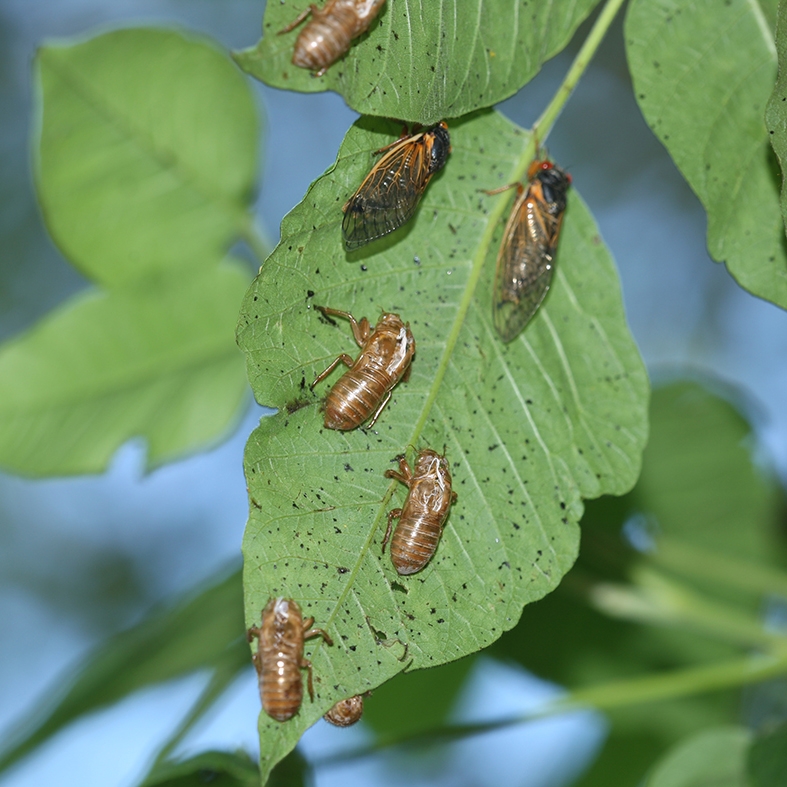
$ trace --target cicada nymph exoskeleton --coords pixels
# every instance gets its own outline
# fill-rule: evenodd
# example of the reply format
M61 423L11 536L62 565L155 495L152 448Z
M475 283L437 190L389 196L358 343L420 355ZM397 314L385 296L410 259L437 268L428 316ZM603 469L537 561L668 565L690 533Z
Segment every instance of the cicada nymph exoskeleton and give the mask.
M278 33L283 34L290 32L309 16L310 20L299 34L294 45L292 61L295 66L312 70L318 77L323 75L328 68L348 51L353 39L366 32L383 7L385 0L330 0L321 8L312 3L290 24Z

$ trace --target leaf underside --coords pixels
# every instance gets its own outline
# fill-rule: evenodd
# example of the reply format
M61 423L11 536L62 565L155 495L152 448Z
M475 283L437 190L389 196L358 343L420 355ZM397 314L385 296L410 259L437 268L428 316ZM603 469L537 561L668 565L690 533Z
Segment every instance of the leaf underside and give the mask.
M714 260L723 261L739 284L754 294L787 309L787 246L779 200L780 175L768 141L769 135L763 117L776 75L776 51L774 40L777 0L730 0L724 3L708 0L687 4L671 0L633 0L628 9L625 28L627 54L637 100L648 124L664 145L708 213L707 247Z
M565 47L578 26L594 7L598 0L555 0L549 3L529 3L518 0L436 0L389 0L368 32L353 42L348 53L319 78L291 63L294 44L304 25L285 35L277 35L309 4L303 0L267 3L263 24L264 36L255 47L234 54L237 64L252 76L274 87L305 92L335 91L342 95L350 107L363 114L392 118L415 123L430 124L493 105L514 94L536 74L544 62Z
M316 699L285 725L260 717L262 776L337 699L373 688L402 670L438 665L485 647L518 621L523 606L552 590L576 558L583 498L626 491L635 481L646 436L647 377L625 321L615 268L580 197L572 191L560 243L554 284L540 312L520 337L503 346L491 322L491 277L502 225L490 245L490 208L510 202L511 194L491 198L477 191L508 183L529 141L524 132L496 113L486 111L451 126L453 151L446 167L432 182L413 222L382 241L346 256L340 240L341 207L368 170L374 152L399 134L396 124L363 117L348 132L334 167L312 185L303 202L282 221L282 240L251 287L242 308L238 335L257 400L280 411L262 422L248 442L244 466L252 505L244 539L246 624L258 623L261 609L272 595L291 596L334 637L334 648L310 640L306 650L314 665ZM410 323L418 347L409 382L401 383L373 429L341 433L324 429L318 401L340 372L310 393L307 386L340 352L357 352L346 321L329 324L313 307L316 303L376 319L381 309L397 312ZM397 454L425 446L446 450L458 495L435 556L422 573L399 577L380 548L386 512L403 499L404 490L382 476ZM483 274L474 292L471 273L483 263Z

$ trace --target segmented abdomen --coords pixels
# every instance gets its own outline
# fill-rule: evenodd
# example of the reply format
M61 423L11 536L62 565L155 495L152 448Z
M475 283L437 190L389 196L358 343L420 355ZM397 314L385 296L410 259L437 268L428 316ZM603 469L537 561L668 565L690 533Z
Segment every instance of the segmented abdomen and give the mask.
M352 430L367 420L378 407L389 387L388 380L379 374L363 370L349 370L337 382L328 394L325 407L325 427L339 430Z
M300 656L289 649L277 648L268 646L262 649L262 672L260 676L260 690L263 707L266 713L277 721L287 721L297 714L302 701L303 689L300 668Z
M429 561L437 549L442 529L442 523L431 511L417 516L409 515L406 507L393 534L390 553L393 564L399 574L405 575L415 573L422 569Z
M297 39L294 49L292 62L297 66L317 71L327 68L348 51L352 38L356 35L357 15L354 10L338 5L327 13L318 13L303 29Z

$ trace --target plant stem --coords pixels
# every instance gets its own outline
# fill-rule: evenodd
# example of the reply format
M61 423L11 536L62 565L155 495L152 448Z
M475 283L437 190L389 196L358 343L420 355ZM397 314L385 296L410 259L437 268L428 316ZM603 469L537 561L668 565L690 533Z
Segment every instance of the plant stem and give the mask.
M625 0L608 0L597 19L574 60L562 83L548 105L532 127L532 132L537 142L542 143L546 140L556 120L589 64L618 11Z
M242 236L259 261L260 265L262 264L269 254L271 245L259 226L255 221L252 215L248 213L247 220L242 228Z
M656 551L649 555L649 559L655 564L687 576L712 581L726 587L733 586L749 592L767 594L776 594L787 597L787 574L767 565L749 563L694 547L679 540L663 537L659 537Z
M313 763L314 767L336 764L373 755L383 749L403 745L424 744L439 741L445 742L557 715L591 709L608 710L638 704L679 698L758 682L787 673L787 650L782 649L771 654L743 658L700 667L691 667L666 674L623 680L576 690L544 706L520 715L482 723L445 726L412 735L381 737L375 744L317 760Z
M730 605L712 600L697 592L690 587L648 567L639 567L632 574L633 585L621 585L610 583L598 583L590 587L587 592L589 603L600 611L613 617L637 621L654 625L677 626L693 632L703 632L711 636L745 647L780 648L787 645L787 639L783 635L766 630L758 619L741 611Z
M539 142L543 142L588 65L624 0L608 0L560 86L547 107L534 125L531 135L513 169L512 180L521 180L535 155L536 149L536 134L540 135ZM509 196L502 196L488 214L487 225L473 260L473 266L441 359L420 417L409 442L415 446L430 415L472 301L494 233L509 202ZM397 481L393 481L388 491L391 496Z

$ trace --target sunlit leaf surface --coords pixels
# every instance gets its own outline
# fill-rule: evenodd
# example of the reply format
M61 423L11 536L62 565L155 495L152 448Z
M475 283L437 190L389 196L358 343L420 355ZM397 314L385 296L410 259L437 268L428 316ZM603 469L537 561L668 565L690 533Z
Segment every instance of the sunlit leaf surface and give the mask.
M369 32L356 40L345 57L333 65L323 77L314 78L309 71L292 65L293 48L301 27L285 35L276 35L309 4L303 0L267 3L263 26L264 36L255 47L234 54L239 65L251 75L272 86L306 92L333 90L341 94L352 108L361 113L427 124L487 107L512 95L538 72L543 62L565 47L579 23L588 15L598 0L554 0L548 3L504 0L389 0Z
M263 420L248 442L245 462L251 504L244 544L247 624L256 623L269 596L291 596L334 637L334 648L310 641L306 650L314 665L317 699L284 725L260 716L263 773L293 747L301 733L340 697L370 689L401 671L448 662L486 646L518 621L523 605L548 593L575 561L583 498L626 491L636 478L646 433L647 378L624 319L616 271L577 191L571 193L552 290L538 315L518 339L503 346L491 320L491 275L509 194L491 198L476 191L509 182L529 138L501 116L489 111L452 126L453 152L445 169L431 183L414 222L358 254L345 256L340 237L341 207L373 161L372 152L399 134L395 124L362 119L347 134L336 165L311 187L304 200L282 223L282 240L248 292L239 321L239 341L247 356L249 376L259 402L280 408L279 414ZM318 400L328 383L310 395L308 384L339 352L357 353L349 330L342 319L331 325L312 307L318 303L376 319L381 309L398 312L409 321L418 346L410 380L395 388L393 399L373 429L342 433L324 429ZM407 446L445 448L458 494L435 557L421 573L400 578L380 549L386 513L404 493L382 475Z

